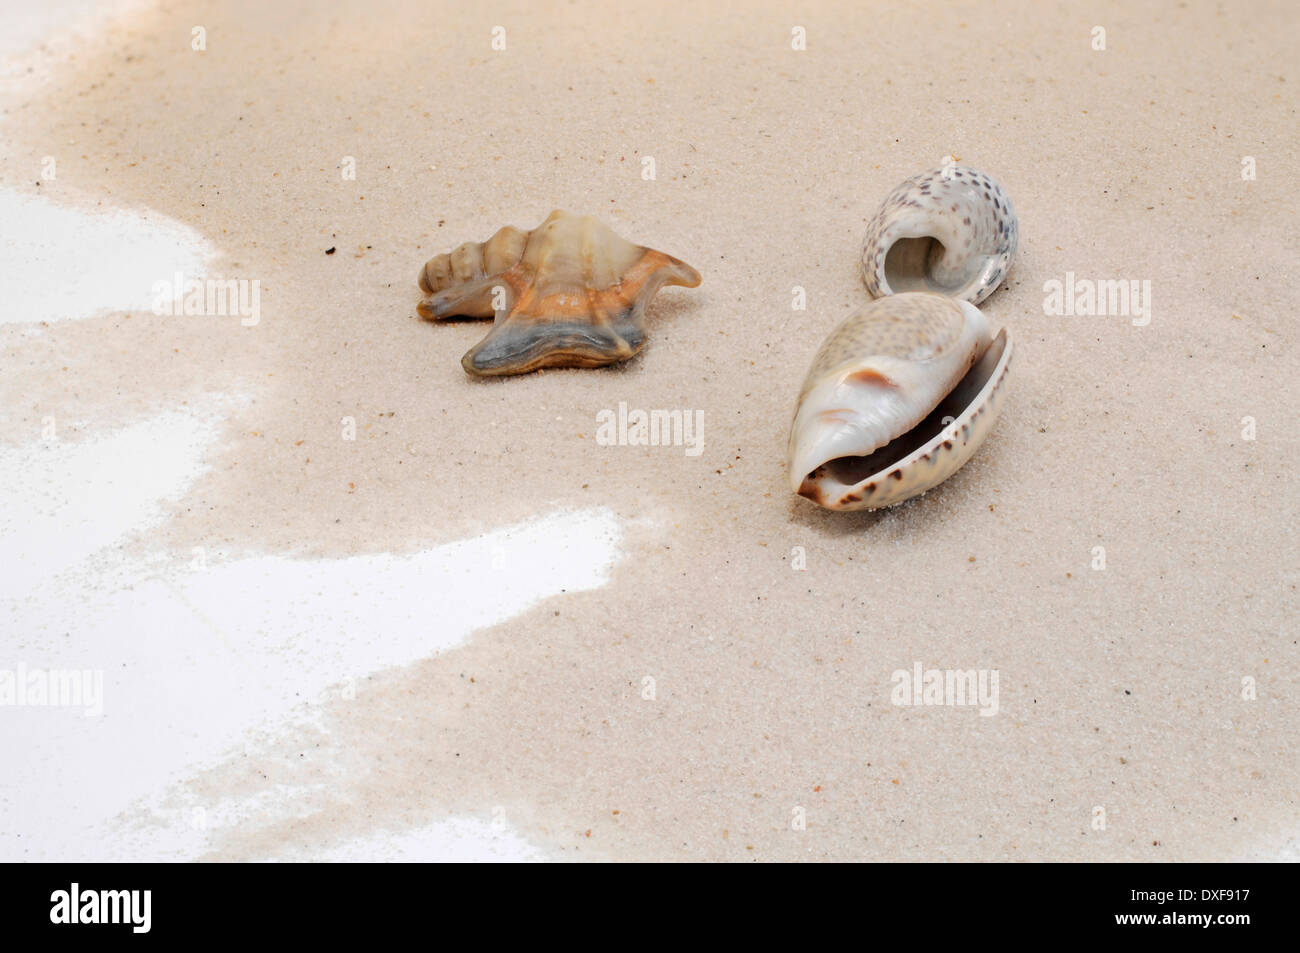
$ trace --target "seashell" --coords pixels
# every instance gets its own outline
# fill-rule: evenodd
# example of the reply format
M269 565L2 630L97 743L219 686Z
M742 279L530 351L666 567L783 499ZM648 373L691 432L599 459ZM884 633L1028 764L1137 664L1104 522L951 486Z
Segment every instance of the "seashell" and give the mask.
M702 276L693 268L672 256L625 241L597 219L556 210L537 228L529 232L506 226L484 243L466 243L427 262L419 275L419 286L428 296L418 306L419 315L431 321L456 316L496 318L491 331L461 360L466 371L475 377L520 374L551 366L597 367L625 360L636 354L645 341L644 311L656 292L664 285L699 286Z
M901 293L873 301L846 320L823 343L804 382L795 413L788 446L791 488L824 507L839 510L874 509L896 504L933 488L964 465L991 430L1001 405L1012 346L1004 329L992 340L986 318L972 303L929 293Z
M891 192L868 226L861 257L861 272L869 294L877 298L901 292L935 292L979 304L996 289L1012 263L1018 245L1018 220L1011 202L999 184L990 177L966 166L946 165L907 180Z

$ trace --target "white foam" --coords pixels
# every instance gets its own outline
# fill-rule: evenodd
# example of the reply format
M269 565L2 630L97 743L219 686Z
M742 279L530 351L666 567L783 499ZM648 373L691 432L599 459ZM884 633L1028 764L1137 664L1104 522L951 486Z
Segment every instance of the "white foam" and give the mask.
M139 0L41 0L35 3L28 0L0 0L0 20L5 26L0 32L0 56L4 61L5 71L12 71L21 56L43 45L71 40L76 36L92 38L111 17L126 13L142 5Z
M136 856L134 847L107 823L131 804L156 797L196 768L217 762L255 728L274 733L291 720L311 719L325 700L363 703L368 675L452 649L477 629L505 621L550 596L601 586L618 554L621 532L616 516L604 508L558 513L407 555L373 554L334 559L167 554L143 561L112 552L123 540L158 521L162 501L179 494L201 470L203 449L213 429L200 418L172 413L71 446L32 446L0 452L0 472L13 497L5 508L4 562L17 575L0 605L0 618L10 633L0 666L104 671L103 715L89 718L78 708L0 707L0 763L23 767L0 774L0 802L7 805L0 857L81 860ZM189 831L155 842L156 855L194 842Z
M46 197L21 194L11 189L0 189L0 255L5 264L0 271L0 325L87 318L114 311L150 311L154 303L154 285L159 281L171 284L177 271L189 278L205 275L216 251L194 229L157 213L116 209L85 211L57 204Z
M214 417L194 412L170 412L106 435L75 439L76 433L32 443L18 448L0 447L0 491L4 498L0 519L0 598L25 593L95 553L157 523L162 517L162 501L178 498L201 472L204 452L215 433Z
M454 862L525 862L546 860L546 855L501 819L488 822L468 817L455 817L409 831L381 831L366 837L349 840L327 848L305 852L302 860L337 862L397 862L401 863Z

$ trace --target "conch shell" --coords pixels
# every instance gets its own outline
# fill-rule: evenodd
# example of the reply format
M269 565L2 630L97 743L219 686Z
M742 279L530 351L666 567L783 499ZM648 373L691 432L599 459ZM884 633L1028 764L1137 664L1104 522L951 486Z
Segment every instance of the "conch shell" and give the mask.
M868 226L861 257L861 272L869 294L877 298L900 292L930 291L978 304L996 289L1014 260L1018 242L1018 220L1009 198L994 179L969 167L950 164L910 178L892 191Z
M847 319L824 341L805 380L796 408L789 441L789 472L792 490L825 507L838 510L876 509L901 502L935 487L965 464L989 432L1000 408L1012 346L1004 329L992 340L985 316L971 303L930 293L902 293L875 300Z
M699 286L702 277L694 268L667 254L627 242L595 218L555 211L534 231L504 227L484 243L468 243L428 261L420 272L419 287L429 296L418 305L419 314L430 321L456 316L496 318L491 331L461 360L466 372L476 376L520 374L551 366L593 367L615 363L634 356L646 340L642 317L650 300L662 285Z

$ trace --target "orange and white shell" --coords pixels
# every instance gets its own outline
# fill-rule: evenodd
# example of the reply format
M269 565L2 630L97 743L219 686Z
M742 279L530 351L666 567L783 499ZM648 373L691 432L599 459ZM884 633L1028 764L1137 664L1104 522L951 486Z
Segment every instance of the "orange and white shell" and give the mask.
M662 285L698 286L702 278L694 268L664 253L628 242L592 216L578 216L556 210L535 230L504 227L485 242L471 242L429 260L420 271L419 286L428 295L418 306L419 315L432 321L456 316L496 318L490 332L461 360L466 372L476 376L514 375L552 366L593 367L630 359L645 343L644 310Z

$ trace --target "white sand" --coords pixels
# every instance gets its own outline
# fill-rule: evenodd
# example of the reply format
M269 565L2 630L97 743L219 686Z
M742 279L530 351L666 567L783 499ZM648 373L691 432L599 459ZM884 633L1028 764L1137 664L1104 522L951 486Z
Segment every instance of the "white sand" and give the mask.
M9 784L4 856L65 857L87 842L104 855L294 858L454 854L501 858L1151 860L1294 857L1297 817L1295 449L1296 329L1287 318L1296 254L1294 12L1278 3L1240 13L1206 2L1077 12L1069 5L758 5L743 16L697 3L613 10L596 3L468 8L341 2L326 16L252 0L219 7L153 6L105 28L95 44L48 49L4 100L0 186L29 201L176 221L218 251L206 267L262 283L262 319L154 316L117 294L52 306L49 321L0 327L1 441L20 472L6 480L10 535L96 523L91 535L36 552L23 594L3 608L10 654L127 672L131 695L98 721L63 710L0 709L0 742L15 760L54 743L84 753L111 736L131 765L57 758ZM791 403L817 343L865 297L855 262L865 222L891 187L949 154L998 177L1021 213L1021 256L983 311L1017 339L1008 402L990 440L959 475L923 498L877 515L828 514L789 494L782 463ZM622 235L681 257L704 273L701 289L664 291L651 308L647 349L625 366L482 383L465 379L458 358L486 329L477 321L430 327L414 318L416 271L427 257L510 224L533 226L555 207L600 214ZM157 430L159 470L114 516L82 450L210 412L219 414L197 464L186 431ZM704 411L705 452L597 445L595 418L623 401L635 408ZM1044 283L1065 276L1152 281L1153 320L1044 315ZM923 667L1000 671L999 712L891 704L892 672ZM503 572L480 568L507 526L525 541ZM172 264L153 252L124 294L170 277ZM79 486L97 493L74 505L21 508ZM47 416L72 448L39 447ZM58 158L58 178L36 187L45 155ZM355 698L327 691L355 670ZM789 48L794 25L807 28L808 50ZM204 574L188 570L196 546L209 555ZM1090 47L1095 24L1107 26L1107 50ZM807 291L808 310L791 311L793 287ZM59 298L24 287L33 308Z

